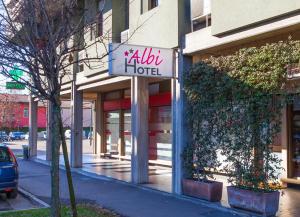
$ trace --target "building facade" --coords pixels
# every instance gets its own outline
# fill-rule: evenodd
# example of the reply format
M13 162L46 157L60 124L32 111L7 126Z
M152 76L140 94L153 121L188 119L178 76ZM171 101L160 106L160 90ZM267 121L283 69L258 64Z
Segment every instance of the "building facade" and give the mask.
M300 2L296 0L285 1L284 5L281 1L249 1L247 2L239 0L230 1L220 0L214 0L210 1L203 1L204 6L196 5L201 8L193 7L191 16L192 22L192 31L185 36L185 47L183 51L184 55L190 56L195 63L210 56L228 55L233 53L242 48L253 47L258 47L270 43L289 40L289 38L296 40L300 40ZM297 148L297 140L294 139L297 137L296 125L298 118L297 113L299 109L299 101L297 101L291 106L287 106L282 112L282 125L281 134L273 145L273 151L282 161L282 166L284 169L280 171L282 184L300 184L298 180L299 174L299 165L295 159L299 154L299 148ZM199 10L204 12L199 14ZM199 2L195 0L194 3Z
M28 95L10 94L0 94L0 113L1 117L0 122L1 127L5 129L15 130L22 129L26 130L29 126L29 104ZM40 128L45 129L47 125L46 105L41 102L38 104L37 117L37 127Z
M227 55L245 47L256 46L288 39L291 35L293 39L300 39L300 2L296 0L288 0L284 4L279 0L270 1L216 0L162 0L158 1L140 0L134 1L112 0L85 0L85 25L87 29L84 36L88 48L79 52L79 60L87 56L92 57L108 49L108 43L125 43L144 46L174 49L174 79L164 79L121 76L109 76L108 71L109 65L107 60L87 65L79 61L78 67L74 67L73 78L66 78L61 93L62 99L71 100L71 167L83 167L82 141L83 115L83 102L87 100L93 102L93 128L94 154L104 157L108 155L119 160L130 160L130 182L137 184L150 182L149 177L149 165L157 164L171 168L171 191L176 194L181 194L181 182L183 174L181 154L189 137L185 121L185 103L183 91L183 76L192 64L211 56ZM280 141L274 149L281 157L283 166L286 170L282 172L282 179L283 183L292 182L297 183L298 169L293 160L296 150L291 138L292 125L299 107L296 103L293 107L287 107L283 112L282 129ZM33 130L36 126L35 113L36 102L31 105L31 126ZM93 44L97 38L102 37L106 34L107 46Z

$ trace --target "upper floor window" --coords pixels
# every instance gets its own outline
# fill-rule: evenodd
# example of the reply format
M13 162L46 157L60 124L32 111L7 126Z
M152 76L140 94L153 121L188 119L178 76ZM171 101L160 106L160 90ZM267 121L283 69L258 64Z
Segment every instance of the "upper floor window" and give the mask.
M211 0L191 0L191 15L192 27L192 31L194 31L205 28L211 26Z
M159 4L159 0L150 0L149 3L149 10L150 10L158 6Z
M28 108L24 108L24 115L22 115L26 118L29 117L29 112Z
M103 36L104 33L103 28L104 21L103 17L105 2L105 0L100 0L98 1L98 5L97 22L97 37Z
M141 0L141 12L144 13L156 7L160 4L160 0Z
M125 29L129 29L129 0L125 0Z

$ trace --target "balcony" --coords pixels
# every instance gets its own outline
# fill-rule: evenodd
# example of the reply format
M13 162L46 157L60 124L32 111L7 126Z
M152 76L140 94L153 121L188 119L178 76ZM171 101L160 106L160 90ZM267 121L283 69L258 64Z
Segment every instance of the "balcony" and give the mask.
M22 7L23 3L24 0L5 0L4 2L7 7L9 13L12 19L15 20L17 19L21 12Z
M121 43L127 43L127 41L128 41L130 36L130 32L128 28L127 30L126 30L122 32L121 33Z
M97 23L93 23L89 24L84 28L84 40L85 48L79 52L79 73L83 74L86 77L92 76L100 73L104 73L108 71L108 56L106 55L108 52L108 46L111 41L111 31L105 31L103 36L99 36L97 27Z
M227 49L230 47L238 46L242 43L248 43L253 40L266 39L270 33L279 35L299 28L300 22L300 14L294 12L300 9L300 0L291 0L282 5L282 0L275 0L271 3L267 1L255 0L250 1L240 0L191 0L191 10L192 32L185 36L185 44L184 53L188 55L194 54L196 53L200 55L210 55L218 50Z
M254 0L249 1L241 0L212 0L211 6L213 23L212 28L212 35L218 36L244 30L248 28L257 27L265 24L271 22L282 19L292 16L300 10L300 0L287 0L289 1L275 0L270 1Z
M10 20L7 22L13 22L13 29L8 23L4 24L7 26L6 31L9 38L14 41L17 42L19 41L16 35L18 35L18 37L23 34L22 32L24 31L22 23L22 18L25 16L22 16L23 4L24 0L5 0L4 3L7 8L11 21Z
M235 47L241 44L245 44L255 40L255 41L264 40L269 38L271 34L275 36L287 35L292 31L298 30L300 26L300 14L293 16L267 23L263 25L255 26L254 27L229 34L221 36L213 35L212 26L195 31L185 35L185 47L183 53L187 55L193 55L195 54L200 55L209 56L221 50L230 50L230 47Z
M196 31L200 29L206 28L210 26L211 26L211 0L191 0L191 15L192 27L192 31Z

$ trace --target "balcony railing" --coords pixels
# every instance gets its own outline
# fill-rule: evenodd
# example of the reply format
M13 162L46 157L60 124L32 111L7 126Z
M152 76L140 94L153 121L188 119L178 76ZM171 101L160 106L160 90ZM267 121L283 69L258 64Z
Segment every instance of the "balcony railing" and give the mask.
M122 32L121 33L121 43L126 43L129 39L130 35L129 34L129 29L126 30Z
M191 0L191 15L192 27L192 31L194 31L205 28L209 26L211 26L211 0Z

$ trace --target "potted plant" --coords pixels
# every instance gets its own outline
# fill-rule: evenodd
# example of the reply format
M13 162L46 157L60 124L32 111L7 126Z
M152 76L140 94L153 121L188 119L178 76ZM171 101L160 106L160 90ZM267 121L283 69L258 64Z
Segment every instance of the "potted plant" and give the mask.
M227 130L228 135L226 145L223 146L223 153L227 158L228 164L225 169L229 176L228 180L232 185L227 187L229 205L235 208L239 208L258 213L264 216L274 216L278 210L280 193L279 192L280 184L278 180L279 173L281 169L280 164L280 160L277 156L273 154L271 145L273 139L279 130L280 122L276 112L272 113L272 109L276 110L272 97L268 96L260 96L260 97L246 100L248 102L239 102L239 106L236 106L230 115L231 125Z
M186 147L182 155L184 164L183 164L185 172L185 177L182 181L183 194L190 196L195 197L213 202L217 202L221 200L222 196L223 184L224 183L215 181L214 178L213 173L220 164L219 163L217 157L217 152L218 146L216 145L216 141L212 140L212 131L207 129L208 125L203 120L203 124L199 128L195 127L191 130L193 134L191 144Z

